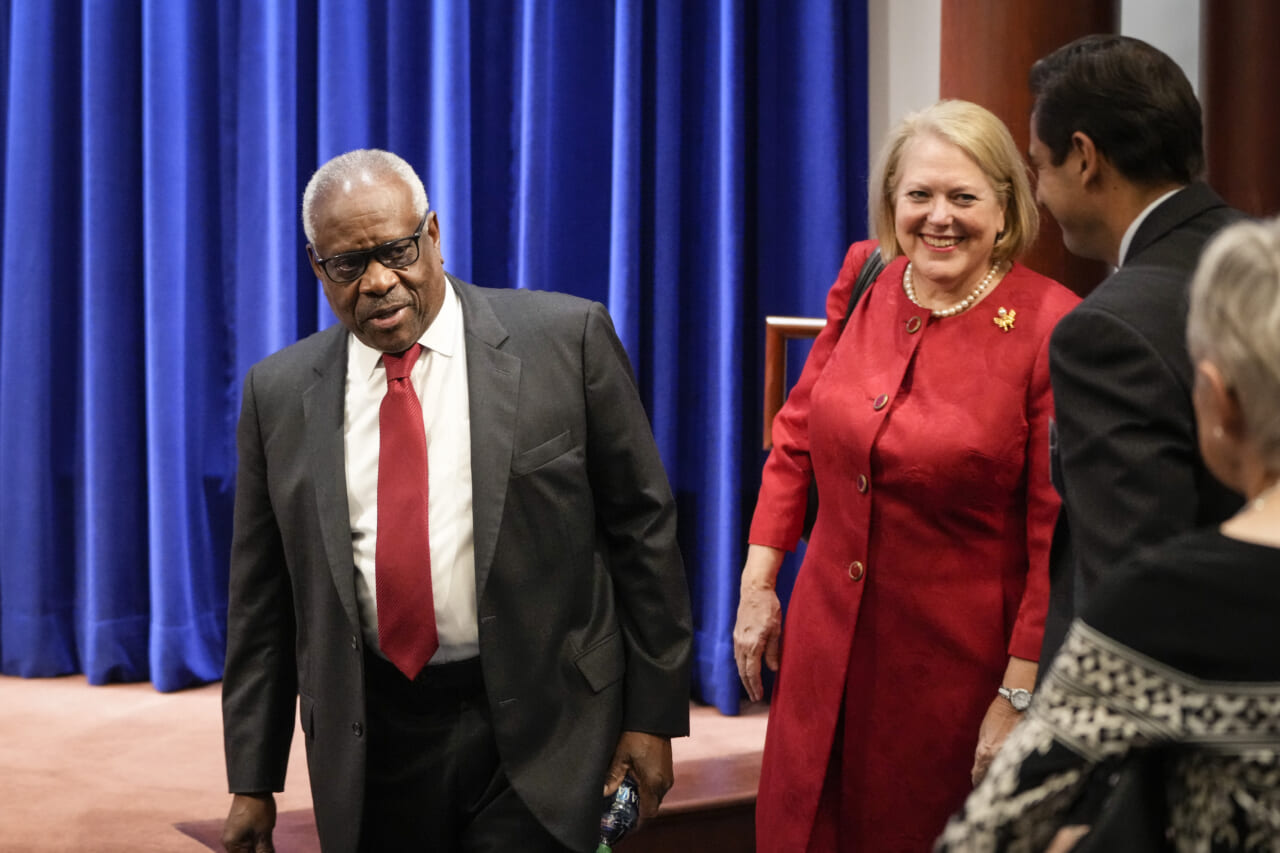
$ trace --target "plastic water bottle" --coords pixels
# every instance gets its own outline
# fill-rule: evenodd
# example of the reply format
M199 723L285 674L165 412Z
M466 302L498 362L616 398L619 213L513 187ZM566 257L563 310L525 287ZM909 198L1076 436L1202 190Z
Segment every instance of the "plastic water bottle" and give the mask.
M626 833L635 826L639 816L638 792L635 780L627 774L612 797L605 799L600 824L600 839L596 853L612 853L613 845L623 838Z

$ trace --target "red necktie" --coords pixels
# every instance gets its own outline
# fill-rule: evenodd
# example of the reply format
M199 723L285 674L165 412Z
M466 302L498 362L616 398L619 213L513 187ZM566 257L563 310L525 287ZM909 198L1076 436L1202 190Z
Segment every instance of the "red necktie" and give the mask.
M418 343L402 354L382 354L388 385L380 410L380 430L375 567L379 644L384 655L409 678L414 679L439 647L433 603L428 528L428 469L426 440L420 401L409 377L422 346Z

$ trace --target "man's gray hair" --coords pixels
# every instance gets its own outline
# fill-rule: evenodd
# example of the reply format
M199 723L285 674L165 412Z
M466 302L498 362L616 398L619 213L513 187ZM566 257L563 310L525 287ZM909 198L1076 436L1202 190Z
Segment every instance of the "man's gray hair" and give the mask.
M1280 217L1264 221L1245 221L1230 226L1213 238L1202 254L1191 287L1187 340L1193 361L1207 360L1216 366L1240 402L1248 435L1260 450L1269 469L1280 470Z
M332 189L349 182L370 183L391 173L401 178L411 190L414 209L425 215L429 203L423 183L409 163L394 153L378 149L358 149L337 156L324 163L312 176L305 189L302 201L302 220L307 241L314 244L316 224L315 217L317 200L323 197Z

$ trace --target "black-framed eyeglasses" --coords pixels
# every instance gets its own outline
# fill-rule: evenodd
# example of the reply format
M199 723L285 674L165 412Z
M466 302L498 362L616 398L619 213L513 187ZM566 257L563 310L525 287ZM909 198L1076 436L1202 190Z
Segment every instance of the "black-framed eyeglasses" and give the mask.
M419 240L430 213L429 209L419 222L416 230L412 235L392 240L371 248L342 253L323 259L317 256L314 247L308 244L307 251L329 279L335 283L351 283L362 276L371 258L376 258L381 265L390 269L403 269L415 263L419 256Z

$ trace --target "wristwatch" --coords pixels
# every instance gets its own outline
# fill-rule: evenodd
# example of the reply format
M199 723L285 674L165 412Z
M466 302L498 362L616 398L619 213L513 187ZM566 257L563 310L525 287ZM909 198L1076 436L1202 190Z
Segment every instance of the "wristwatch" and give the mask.
M1023 712L1029 707L1032 697L1032 693L1027 690L1019 688L1010 688L1002 686L998 689L999 695L1007 699L1015 710L1019 712Z

